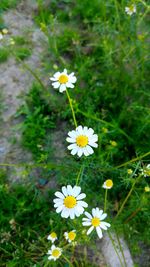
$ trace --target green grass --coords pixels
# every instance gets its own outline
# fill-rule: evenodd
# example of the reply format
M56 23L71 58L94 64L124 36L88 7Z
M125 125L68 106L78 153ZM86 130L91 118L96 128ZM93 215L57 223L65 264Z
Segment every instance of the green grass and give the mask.
M9 56L9 50L6 48L0 48L0 63L2 63L6 61L7 61L7 60Z
M18 47L15 51L15 55L17 59L24 60L28 58L30 55L31 57L32 51L31 50L25 47Z
M16 7L17 3L19 3L19 0L1 0L0 5L0 10L7 10L7 9Z
M1 216L0 225L0 236L1 240L0 251L0 266L4 267L21 266L27 267L32 266L57 266L53 263L47 265L47 258L46 254L51 245L51 241L47 241L48 234L55 228L59 239L59 235L63 240L63 232L72 227L70 223L66 225L65 220L63 226L59 222L59 215L53 212L52 201L54 190L47 191L47 195L43 194L43 190L34 185L27 179L25 184L15 184L9 187L7 181L6 172L2 170L0 176L0 199L1 203L0 218ZM95 265L89 262L86 258L84 263L81 262L82 266L88 266L95 267ZM77 262L74 258L74 266L79 267L80 265L81 257L80 255ZM56 265L58 266L68 266L62 259L62 263ZM55 225L57 220L57 226Z
M22 36L16 35L18 36L14 36L13 39L14 40L16 45L20 46L25 45L31 45L29 40L27 36Z
M43 54L43 62L46 80L57 71L67 68L69 73L73 71L77 77L76 88L68 90L71 96L78 124L85 125L94 129L99 137L99 147L91 157L79 159L71 156L67 150L66 138L68 131L75 129L66 93L61 94L52 88L50 82L45 91L39 82L38 77L34 74L36 79L25 99L25 103L18 112L18 116L22 116L23 122L21 126L22 134L22 145L32 152L35 162L34 168L42 174L40 178L31 177L38 182L56 180L58 188L68 184L75 185L80 168L84 165L80 181L80 185L86 194L90 209L95 206L104 207L104 190L101 185L108 178L113 180L114 186L108 193L108 221L112 221L135 180L136 176L127 174L127 169L132 168L136 175L140 174L140 168L149 163L150 156L148 156L126 165L121 168L117 166L148 152L149 144L150 120L149 111L149 81L148 77L150 65L148 59L148 36L149 24L146 7L140 1L136 1L137 9L137 14L130 17L124 11L127 1L102 1L96 0L90 1L57 1L53 0L47 5L42 1L38 1L38 8L34 20L47 36L47 47ZM31 224L40 237L46 235L49 228L48 220L56 221L56 230L61 234L65 223L51 206L51 214L48 214L47 201L52 205L52 195L48 200L38 191L38 195L44 204L39 203L39 198L33 196L38 189L33 185L33 189L22 186L11 190L15 200L14 209L14 215L19 223L23 221L22 204L26 212L25 216L24 229L20 228L22 241L25 247L25 254L20 247L18 258L14 255L9 256L10 266L20 266L24 261L24 266L32 266L34 262L39 262L40 266L45 266L46 260L44 256L46 252L46 245L40 244L42 252L36 259L28 254L28 246L33 233L24 236L24 231L31 230ZM148 208L149 202L149 193L144 193L144 187L149 185L149 178L142 178L137 184L122 213L117 219L115 228L119 234L125 236L133 255L139 254L139 241L150 245L149 227L150 213ZM57 130L62 132L54 149L53 136ZM5 253L11 253L12 248L4 247L2 262L4 265ZM67 153L63 157L59 156L60 143ZM16 41L17 45L25 45L24 37L19 37ZM43 213L43 218L38 218L39 209L33 208L38 206ZM30 177L32 171L32 166L26 166ZM34 248L37 252L39 244L37 240ZM116 147L111 145L112 140L118 143ZM148 262L143 262L144 265L139 267L148 267ZM28 201L33 198L33 204L30 206ZM92 266L82 261L83 266ZM4 193L7 197L7 191L4 185ZM15 243L18 249L20 240ZM31 223L30 214L34 214ZM8 215L7 222L13 216ZM4 217L3 226L7 225ZM2 210L6 208L4 201ZM8 227L4 227L4 231L8 231ZM42 232L39 228L42 223ZM104 128L108 129L107 133ZM81 243L85 241L81 239Z

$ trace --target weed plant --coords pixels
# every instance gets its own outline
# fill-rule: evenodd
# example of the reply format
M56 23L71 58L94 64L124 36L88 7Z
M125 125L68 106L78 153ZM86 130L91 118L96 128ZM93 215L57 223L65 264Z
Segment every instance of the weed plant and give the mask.
M32 152L35 160L35 167L39 164L45 174L46 179L51 179L53 173L59 187L69 184L74 185L78 183L87 196L86 201L90 203L89 208L96 207L107 208L112 231L126 237L133 254L140 251L139 241L149 245L150 236L149 227L150 218L149 205L149 192L144 189L149 187L149 173L146 178L142 173L149 162L149 135L150 129L149 118L149 94L148 27L149 23L148 12L150 8L149 3L138 0L134 2L137 9L136 13L130 16L125 12L125 7L131 2L114 0L104 1L95 0L91 2L87 0L81 1L52 1L47 4L40 0L38 0L38 12L35 16L36 23L45 34L47 38L47 49L42 57L46 75L52 77L55 72L62 71L65 67L69 72L74 71L77 78L77 84L74 89L69 89L69 100L67 94L61 94L54 90L51 84L46 88L39 79L35 70L30 70L36 81L26 98L26 102L17 113L25 118L22 124L23 137L22 142L23 146ZM75 220L75 224L70 220L60 219L60 215L56 214L52 205L53 195L51 191L48 202L39 189L40 198L44 204L38 204L39 199L33 196L37 189L34 187L28 191L24 186L20 188L8 189L4 183L2 193L7 195L8 190L12 190L15 200L19 191L23 190L24 201L19 195L12 215L17 223L21 238L25 239L25 249L20 248L18 253L24 253L18 256L11 254L13 248L3 247L2 265L8 252L9 256L10 266L19 266L24 262L22 266L47 266L77 266L93 266L85 261L76 262L75 253L69 251L66 257L56 263L49 262L46 255L47 251L46 235L51 231L55 231L62 238L63 232L74 227L79 230L81 226L81 220ZM78 124L93 128L99 139L99 145L92 156L80 159L69 155L65 139L61 140L64 134L67 138L67 132L75 129L73 113ZM49 143L50 138L55 129L62 128L62 134L59 141L66 149L64 156L57 158ZM106 192L102 186L106 179L111 179L114 185L107 197ZM32 232L29 236L24 235L23 231L31 230L33 224L33 230L37 233L40 240L36 241L31 255L31 242L38 236ZM3 232L9 232L11 214L6 219L4 214ZM25 208L26 214L19 213L20 201ZM89 244L89 238L83 233L84 238L79 242ZM20 228L22 223L22 217L25 217L24 229ZM20 240L13 242L18 250ZM38 217L39 209L42 209L42 219ZM32 166L26 164L29 173ZM145 261L143 267L148 267L149 263ZM28 219L34 213L32 221ZM59 150L59 144L54 148ZM2 207L5 211L5 201ZM38 228L42 225L42 231ZM96 238L94 233L92 240ZM126 266L124 260L122 266ZM40 208L36 210L37 204ZM70 106L67 104L70 99ZM32 198L33 202L29 205Z

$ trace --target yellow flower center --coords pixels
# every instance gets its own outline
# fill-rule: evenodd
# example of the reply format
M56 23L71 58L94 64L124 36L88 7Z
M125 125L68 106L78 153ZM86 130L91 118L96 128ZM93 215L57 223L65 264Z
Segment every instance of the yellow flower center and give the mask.
M60 75L59 79L58 79L61 84L67 83L68 81L68 76L64 74L63 74L61 75Z
M83 135L81 135L76 138L76 142L79 147L85 147L88 143L88 137Z
M71 241L73 241L75 239L76 235L76 233L71 231L71 232L68 233L68 236Z
M131 5L129 8L130 12L134 12L134 5Z
M146 186L145 188L145 192L150 192L150 187Z
M67 196L66 198L65 196L64 203L65 207L70 208L74 208L77 202L75 197L71 196Z
M55 257L59 257L61 255L60 250L56 249L55 248L52 252L52 256Z
M94 227L96 227L100 225L100 219L96 217L93 217L91 222Z
M150 169L145 169L144 172L145 175L150 176Z
M107 187L112 187L113 185L113 181L111 179L107 179L109 180L105 180L107 181L105 182Z
M102 130L104 133L108 133L108 129L104 127L102 127Z
M56 238L57 236L55 232L53 232L49 235L53 238Z
M117 142L115 141L110 141L110 144L114 147L116 147L117 146Z
M132 174L133 173L132 169L128 169L127 172L128 174Z

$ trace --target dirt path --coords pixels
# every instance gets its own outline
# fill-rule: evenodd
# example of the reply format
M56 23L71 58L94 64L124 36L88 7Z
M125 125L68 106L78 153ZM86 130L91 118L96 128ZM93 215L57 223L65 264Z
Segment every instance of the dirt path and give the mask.
M23 70L22 65L17 62L14 58L10 56L9 60L0 65L0 87L2 92L3 98L4 108L2 114L2 121L0 129L0 162L15 163L31 161L31 155L22 149L18 141L20 140L20 132L14 128L18 125L18 121L15 117L16 112L23 100L18 97L21 95L27 93L34 78L33 78L29 72ZM32 70L40 69L41 65L41 61L40 57L43 50L44 34L37 28L36 28L32 18L32 13L36 7L36 5L31 5L31 2L22 1L15 10L10 10L4 14L3 18L6 26L8 27L9 33L9 37L18 36L24 36L25 38L27 32L30 32L30 36L33 47L32 55L25 62ZM18 169L14 168L14 172L11 171L11 180L16 180L19 178L16 172Z

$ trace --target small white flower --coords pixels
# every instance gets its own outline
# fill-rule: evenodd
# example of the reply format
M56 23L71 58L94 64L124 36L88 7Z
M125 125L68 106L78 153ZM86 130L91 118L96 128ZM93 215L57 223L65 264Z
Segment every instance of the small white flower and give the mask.
M67 185L62 187L62 193L60 192L56 192L55 194L57 198L53 200L55 204L54 205L55 209L56 207L56 212L59 213L61 212L61 216L64 218L68 218L69 217L74 220L75 216L79 217L84 212L84 208L87 208L88 206L89 205L85 202L81 200L87 196L83 193L80 194L81 190L81 187L77 186L72 187L71 185Z
M48 234L47 240L50 240L53 244L55 241L56 239L57 241L57 236L55 232L52 232L49 236Z
M83 226L91 226L87 232L87 235L89 235L93 230L95 228L99 238L102 238L103 237L102 232L102 230L100 229L107 230L108 227L110 227L110 224L106 222L103 222L103 221L107 216L107 214L102 212L104 211L102 210L101 210L97 207L92 209L92 216L90 213L86 212L85 211L85 216L86 214L87 218L83 218L83 223L82 221Z
M150 176L150 164L149 164L142 169L141 170L142 175L145 177L146 177Z
M49 79L54 82L52 84L52 85L55 89L59 88L59 92L67 91L66 90L66 88L74 88L74 84L76 81L77 80L76 77L75 78L73 71L71 74L67 74L67 70L65 68L63 72L56 72L52 78Z
M113 181L110 179L109 179L105 181L102 187L106 189L111 189L113 186Z
M98 135L96 134L94 134L94 129L85 127L79 126L74 130L69 132L68 133L69 138L68 136L66 139L67 142L72 143L72 144L68 146L68 149L71 150L71 154L73 155L77 154L80 158L84 153L85 156L89 156L89 155L94 153L93 147L97 148L99 144L95 143L98 141Z
M4 39L3 38L3 36L1 32L0 34L0 40Z
M62 249L58 247L55 247L55 245L52 245L51 249L47 251L49 252L46 254L51 255L47 258L50 260L54 260L55 261L60 257L62 253Z
M136 6L134 5L130 5L132 6L125 7L125 12L129 15L131 16L133 13L136 13Z
M64 235L65 239L70 243L73 242L76 237L76 232L75 234L76 230L73 230L69 232L65 232Z

